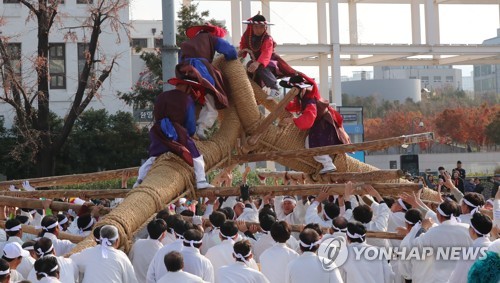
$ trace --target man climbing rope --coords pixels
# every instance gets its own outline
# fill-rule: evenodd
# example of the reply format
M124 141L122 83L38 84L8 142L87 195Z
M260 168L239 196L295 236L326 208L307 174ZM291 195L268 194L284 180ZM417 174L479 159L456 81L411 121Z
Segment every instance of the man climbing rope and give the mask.
M204 105L200 113L197 123L197 128L196 133L200 139L206 139L205 131L212 127L217 119L218 115L217 109L222 109L228 107L227 91L220 71L212 65L212 62L216 51L224 55L226 60L233 60L237 58L237 53L235 47L222 38L227 34L225 29L208 24L204 25L192 26L186 30L186 34L189 39L181 44L181 52L179 64L176 67L176 77L183 79L193 79L199 82L206 80L213 87L207 90L209 95L200 98L198 102Z
M167 152L173 152L185 160L189 165L193 166L196 179L196 184L198 189L214 187L207 182L205 174L205 163L203 157L200 153L191 137L195 134L196 127L195 120L195 108L192 94L199 95L203 95L206 90L210 88L210 84L203 80L201 84L195 81L172 78L167 82L177 87L175 89L161 93L156 99L154 106L153 114L155 122L149 133L150 141L149 153L150 157L140 168L138 179L134 187L142 182L157 156Z
M242 37L240 43L240 50L238 55L245 58L248 50L252 51L255 59L249 62L247 69L248 72L254 75L254 79L263 89L268 94L268 99L279 98L280 94L277 83L277 78L294 76L298 73L290 66L278 55L274 51L276 44L268 33L266 27L272 23L268 23L263 15L257 14L243 23L248 24L247 28Z
M282 122L286 124L294 123L300 130L309 130L308 136L305 144L306 148L311 148L341 144L351 144L350 139L342 125L343 120L341 115L331 107L327 101L321 98L318 88L314 80L302 73L292 77L288 80L281 80L280 85L286 88L296 87L300 90L299 94L286 107L287 111L301 114L296 118L284 118ZM323 169L318 173L323 174L330 172L336 171L336 168L332 161L332 158L328 155L321 155L319 156L313 156L315 160L323 165Z

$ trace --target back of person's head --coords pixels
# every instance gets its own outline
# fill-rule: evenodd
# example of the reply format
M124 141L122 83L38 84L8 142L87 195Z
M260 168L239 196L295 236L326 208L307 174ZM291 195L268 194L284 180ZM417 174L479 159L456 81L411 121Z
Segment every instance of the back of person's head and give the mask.
M231 238L237 235L238 231L238 230L237 226L235 222L231 220L228 220L221 225L220 230L221 235L226 238L230 237Z
M42 257L36 260L34 264L34 271L35 269L37 279L40 280L44 277L52 277L59 278L59 266L57 261L57 257Z
M10 268L9 263L5 260L0 258L0 282L5 283L10 283Z
M26 241L22 244L22 248L25 250L29 251L34 250L34 246L36 242L37 241L32 240L28 240Z
M412 226L422 221L423 219L422 213L417 209L412 208L405 212L405 222L411 225Z
M330 202L328 203L326 203L323 208L326 215L329 220L330 218L330 220L340 215L340 209L338 205L334 203Z
M275 241L279 243L286 243L289 239L291 234L291 230L289 224L285 221L278 221L280 222L276 222L272 225L270 230L271 236L274 240Z
M221 228L220 227L226 220L226 215L223 213L219 211L215 211L210 214L209 219L212 225L217 228Z
M277 221L275 217L269 214L261 214L260 216L259 214L259 219L260 225L262 229L263 230L267 232L270 231L271 228L273 224Z
M390 196L383 196L382 198L389 208L394 204L396 200L394 200L396 199Z
M473 229L476 234L481 237L484 236L488 235L491 231L493 227L492 219L488 216L480 213L474 213L471 218L471 223L470 228Z
M266 215L270 215L274 217L275 218L277 218L277 216L275 212L270 208L269 207L265 207L261 209L258 216L260 220L260 217Z
M465 205L469 208L469 211L471 211L475 209L476 207L483 206L485 203L484 195L473 192L469 192L465 194L462 200Z
M177 214L172 214L174 215L168 215L166 218L167 232L174 234L174 228L175 224L179 221L183 221L183 217Z
M182 236L187 229L187 222L183 220L178 220L180 221L176 221L174 227L173 226L175 236L178 238L182 239L184 237Z
M43 237L39 239L38 240L33 247L38 257L41 257L55 253L54 252L54 248L52 240L48 238Z
M42 230L39 236L42 237L46 232L50 233L54 233L58 227L58 224L57 217L52 215L48 215L44 217L43 218L41 222Z
M339 217L335 217L332 221L332 228L334 231L335 232L345 232L346 230L347 224L348 222L346 218L342 216L337 216Z
M235 216L234 210L230 207L225 207L218 210L220 211L226 215L226 219L229 220L233 220L234 218L234 214Z
M358 221L364 224L366 224L372 221L373 216L373 212L370 206L363 204L362 204L353 209L352 213L353 215L354 220Z
M236 242L233 247L233 254L237 262L238 261L247 262L247 260L251 258L252 255L251 250L251 244L249 240L242 240L237 242Z
M440 204L437 209L438 210L438 214L445 218L445 219L449 219L451 216L456 215L459 209L458 204L457 206L456 202L448 200L446 200Z
M8 237L13 237L15 236L22 230L21 223L19 220L14 218L15 219L10 219L5 222L5 231Z
M170 214L169 210L167 209L162 209L164 210L160 210L156 215L155 218L158 219L163 219L166 223L167 221L167 219Z
M100 244L100 231L103 226L98 226L93 229L93 235L94 239L97 244Z
M168 272L176 272L183 269L184 267L184 263L182 254L176 251L173 251L165 255L164 259L164 263Z
M82 232L84 231L88 231L92 230L94 224L94 220L92 216L90 214L86 214L79 217L78 216L77 222L77 226Z
M315 223L311 223L307 224L304 228L305 229L310 229L315 230L320 237L322 237L323 233L323 232L319 224Z
M184 240L183 239L184 245L185 247L190 246L196 248L200 248L202 244L203 232L199 230L195 229L189 229L183 234Z
M105 225L101 227L100 233L101 245L112 246L119 240L119 234L118 230L115 226L111 225Z
M160 218L161 219L156 218L158 219L154 219L148 223L147 228L148 233L150 238L153 239L159 239L166 230L167 228L167 226L164 220Z
M347 237L350 242L356 242L361 243L365 241L366 237L366 229L363 224L357 221L353 221L355 222L350 222L347 224L347 228L346 235Z
M316 252L319 247L320 243L319 244L320 236L314 229L306 228L300 233L299 238L299 242L300 248L302 252Z
M19 220L21 224L28 225L30 224L30 221L28 216L22 215L16 215L15 219Z
M57 214L57 218L59 223L60 229L63 225L68 224L69 224L68 221L68 217L67 219L66 215L62 214Z
M186 209L181 212L180 213L181 216L186 216L190 217L194 216L194 212L188 209Z

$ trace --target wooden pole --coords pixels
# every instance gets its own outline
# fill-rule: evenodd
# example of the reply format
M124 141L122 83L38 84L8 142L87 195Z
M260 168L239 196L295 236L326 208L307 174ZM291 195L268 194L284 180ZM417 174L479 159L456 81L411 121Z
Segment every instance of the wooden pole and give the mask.
M257 175L262 178L281 178L285 180L293 179L299 181L306 180L306 182L316 183L317 182L323 183L344 182L348 181L365 182L370 182L385 181L389 180L398 179L404 175L403 170L375 170L377 171L363 172L349 172L329 173L322 175L312 175L301 172L282 171L280 172L257 172Z
M131 190L117 189L112 190L48 190L26 191L12 192L14 191L0 191L0 196L6 196L26 198L47 198L51 199L56 198L61 198L78 197L83 199L98 198L124 198Z
M393 232L368 231L367 230L366 236L369 238L391 239L396 239L401 240L405 237ZM299 232L299 233L304 229L305 225L289 224L292 233L293 232ZM245 222L248 228L249 227L253 225L257 225L260 229L260 223L256 222ZM329 233L330 233L329 228L325 227L321 227L322 230L324 234ZM183 216L184 221L192 222L192 217L187 216ZM210 223L210 219L204 219L202 220L206 223Z
M255 130L252 131L254 134L247 139L245 144L241 147L242 152L246 154L254 148L258 141L268 128L276 119L280 117L285 110L286 105L298 94L298 89L292 88L282 100L278 104L274 110L262 120Z
M254 186L250 188L250 195L265 195L272 192L275 195L317 195L322 187L329 187L329 194L334 195L343 195L345 190L345 184L310 184L306 185L273 186ZM382 195L398 195L404 192L412 194L411 193L419 190L419 185L414 183L373 183L372 186ZM212 192L217 196L240 196L240 187L215 187L196 191L198 197L207 197ZM356 189L354 192L355 195L361 195L368 194L365 190L361 188L362 183L355 183L354 185Z
M137 176L139 167L133 167L131 168L126 168L122 169L81 174L66 175L46 177L29 179L20 180L16 180L6 181L0 182L0 189L8 189L10 185L15 185L20 187L24 180L29 180L31 186L36 187L48 187L90 183L108 180L117 179L121 179L125 174L129 177Z
M85 237L65 232L59 232L59 234L58 238L68 240L74 243L78 243L84 239ZM41 231L41 229L36 229L34 226L22 224L22 229L23 233L26 233L34 235L38 235ZM0 221L0 226L1 228L5 228L5 222L7 221Z
M0 206L6 206L23 208L38 209L42 209L44 208L42 200L26 198L20 198L5 196L0 196ZM73 211L78 212L82 206L82 205L73 204L65 202L52 201L50 208L57 211L66 211L70 209L75 210Z
M284 159L293 159L323 155L344 154L342 153L369 150L377 150L384 149L391 146L398 146L404 144L411 144L429 141L433 139L433 133L428 132L419 134L384 139L359 143L343 145L336 145L304 149L280 151L264 152L242 155L236 155L230 158L233 163L243 163L263 161L274 161Z

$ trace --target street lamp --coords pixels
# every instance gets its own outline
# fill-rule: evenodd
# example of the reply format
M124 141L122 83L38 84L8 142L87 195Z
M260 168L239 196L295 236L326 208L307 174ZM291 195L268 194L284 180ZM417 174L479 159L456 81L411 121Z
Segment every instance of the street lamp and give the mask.
M424 126L423 119L420 117L414 117L411 121L411 135L413 135L414 134L415 126L417 123L418 121L418 127L423 128ZM413 142L412 147L412 154L415 154L415 145Z

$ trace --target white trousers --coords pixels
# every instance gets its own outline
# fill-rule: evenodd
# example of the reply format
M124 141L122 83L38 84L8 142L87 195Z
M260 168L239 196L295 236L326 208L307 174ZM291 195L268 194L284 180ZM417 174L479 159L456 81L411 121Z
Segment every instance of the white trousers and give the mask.
M204 131L211 128L214 124L218 117L218 112L216 108L215 107L215 103L214 96L208 93L205 97L205 104L202 108L200 112L199 117L197 121L197 133L199 137L201 135L204 136Z

